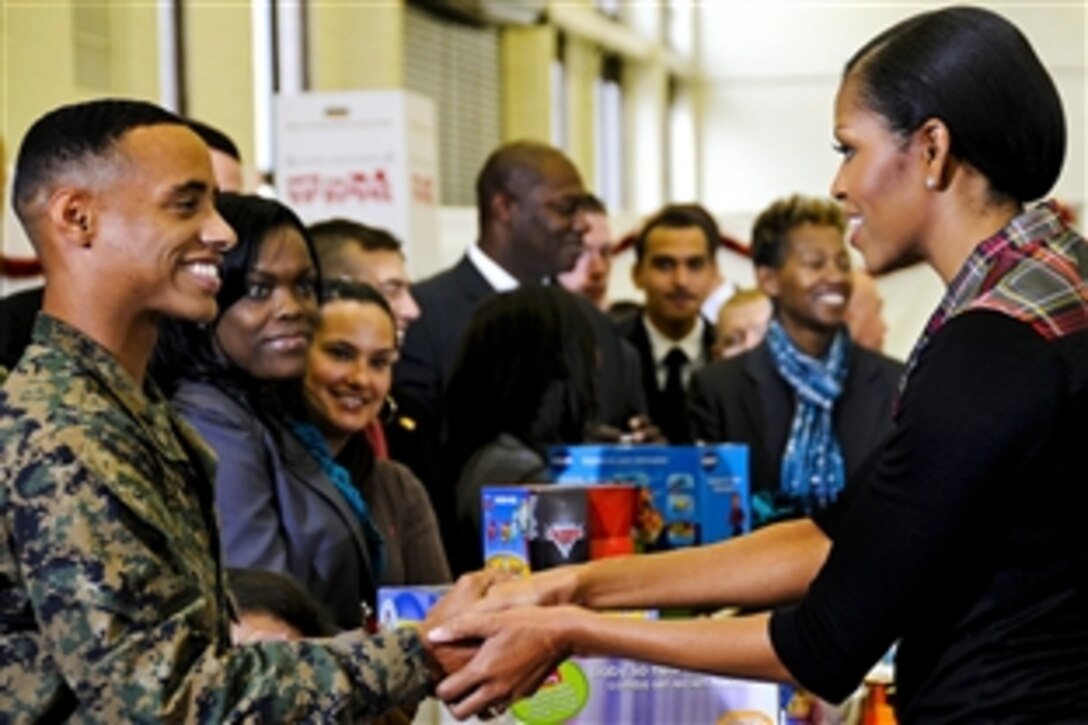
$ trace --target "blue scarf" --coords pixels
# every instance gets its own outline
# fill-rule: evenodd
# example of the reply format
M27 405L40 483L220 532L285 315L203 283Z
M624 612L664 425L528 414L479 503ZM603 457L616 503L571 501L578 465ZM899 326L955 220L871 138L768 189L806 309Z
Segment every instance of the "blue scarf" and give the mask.
M380 579L385 563L385 542L380 532L374 523L368 506L357 487L353 483L347 470L335 461L322 434L314 425L291 419L289 424L293 432L311 455L318 463L322 470L358 517L364 533L370 558L375 586Z
M796 348L777 319L772 319L766 337L768 345L778 371L796 393L796 408L782 462L780 486L781 492L798 503L802 512L807 514L834 501L844 484L845 470L841 448L834 431L832 416L835 403L843 391L848 365L847 357L848 337L842 329L836 334L824 359L811 358Z

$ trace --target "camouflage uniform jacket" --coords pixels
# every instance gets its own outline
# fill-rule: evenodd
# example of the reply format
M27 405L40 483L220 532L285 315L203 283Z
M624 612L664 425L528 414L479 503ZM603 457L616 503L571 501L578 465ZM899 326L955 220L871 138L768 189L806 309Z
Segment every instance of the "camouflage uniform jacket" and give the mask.
M177 417L152 383L142 391L107 351L66 324L41 314L31 347L0 388L0 723L52 722L71 712L76 722L337 722L369 718L398 703L422 697L430 679L418 635L410 630L372 639L356 631L330 640L264 643L232 647L229 640L230 610L225 592L212 502L213 456L200 438Z

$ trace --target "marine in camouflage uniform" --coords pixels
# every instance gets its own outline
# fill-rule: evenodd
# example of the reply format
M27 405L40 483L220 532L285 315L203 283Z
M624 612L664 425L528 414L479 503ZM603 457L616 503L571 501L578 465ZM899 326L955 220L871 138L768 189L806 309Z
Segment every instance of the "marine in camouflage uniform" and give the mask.
M31 346L0 389L0 723L54 722L71 712L76 722L332 722L364 719L423 696L431 678L419 635L407 630L377 638L353 631L332 639L231 646L230 617L213 509L214 457L196 434L174 412L150 381L142 390L109 352L71 326L42 313Z

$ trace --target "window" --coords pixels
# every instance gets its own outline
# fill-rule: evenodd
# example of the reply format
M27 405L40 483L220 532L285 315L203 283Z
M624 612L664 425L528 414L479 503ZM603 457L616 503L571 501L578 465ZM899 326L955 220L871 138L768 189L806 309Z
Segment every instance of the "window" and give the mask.
M598 175L596 193L611 211L624 208L623 178L624 174L624 141L625 135L623 111L622 73L623 61L619 55L605 55L602 60L601 74L597 81L596 154L596 164Z
M447 205L475 205L475 178L486 157L501 141L500 101L499 32L495 27L476 27L454 23L409 5L406 9L406 38L405 61L406 88L433 99L438 119L441 203Z
M688 85L674 77L670 77L666 132L667 164L666 168L667 184L667 197L674 201L690 201L697 198L696 124L691 91Z

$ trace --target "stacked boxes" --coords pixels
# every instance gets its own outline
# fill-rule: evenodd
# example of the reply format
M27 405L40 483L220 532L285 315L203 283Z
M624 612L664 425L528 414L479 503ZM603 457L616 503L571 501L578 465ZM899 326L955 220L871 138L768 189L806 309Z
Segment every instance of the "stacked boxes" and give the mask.
M544 484L484 487L481 492L483 549L485 566L517 574L603 557L634 553L635 549L633 528L638 492L632 485L593 486Z

